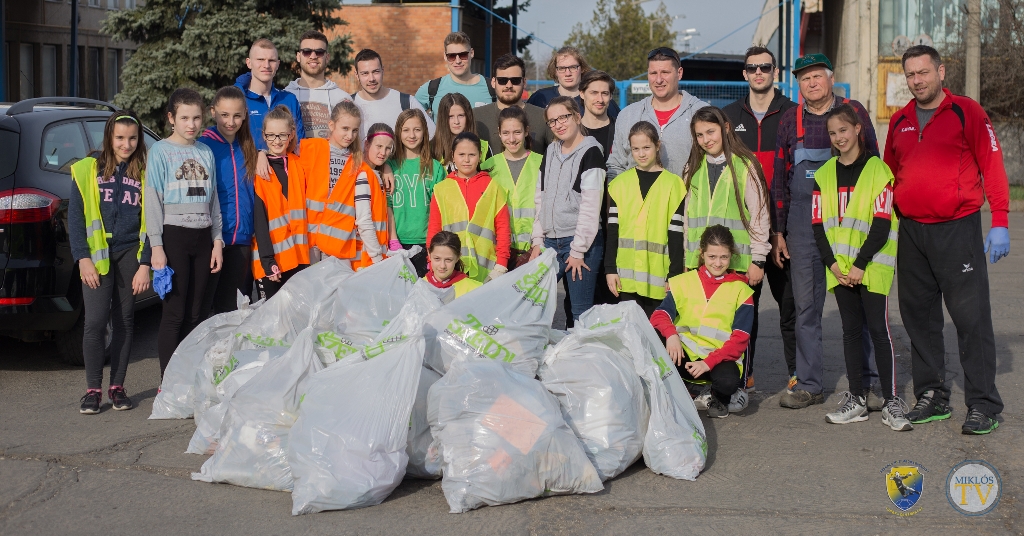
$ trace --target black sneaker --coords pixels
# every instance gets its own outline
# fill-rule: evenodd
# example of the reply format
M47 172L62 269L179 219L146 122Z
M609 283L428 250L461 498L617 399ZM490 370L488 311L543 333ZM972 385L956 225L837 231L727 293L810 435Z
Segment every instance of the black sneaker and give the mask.
M934 391L928 390L920 397L912 410L905 415L914 424L918 424L947 419L951 416L951 410L948 403L936 399Z
M724 418L729 416L729 410L727 405L718 400L715 396L711 396L708 405L707 411L708 417L715 418Z
M114 410L129 410L134 407L132 401L127 395L123 387L113 387L108 392L108 396Z
M962 427L962 433L966 435L981 435L990 433L999 427L999 422L974 408L971 408L965 421Z
M85 414L96 414L100 413L100 409L102 398L102 392L98 390L89 390L86 395L81 398L81 402L80 413Z

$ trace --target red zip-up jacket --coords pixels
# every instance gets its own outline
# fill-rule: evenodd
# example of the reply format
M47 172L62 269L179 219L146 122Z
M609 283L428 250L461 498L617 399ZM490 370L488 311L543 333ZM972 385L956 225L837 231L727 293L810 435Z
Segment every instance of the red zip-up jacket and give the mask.
M755 155L760 163L766 179L766 185L770 190L774 174L774 161L776 149L777 132L783 112L797 105L793 101L784 96L780 90L774 89L774 96L763 119L759 123L749 104L749 95L724 107L723 110L732 126L733 130L738 137Z
M895 205L899 216L927 224L956 220L979 211L987 197L992 214L992 227L1008 227L1009 189L1001 148L989 118L980 105L970 98L953 94L944 88L945 97L925 126L918 125L915 99L891 117L883 159L895 175Z
M474 214L477 203L491 181L489 173L485 171L481 171L468 180L458 177L457 172L452 171L445 180L452 179L458 184L469 209L470 218ZM496 216L494 221L496 236L495 250L497 264L507 267L511 251L511 232L509 210L500 210ZM442 222L435 191L435 195L431 200L427 233L427 243L428 247L434 235L442 229Z

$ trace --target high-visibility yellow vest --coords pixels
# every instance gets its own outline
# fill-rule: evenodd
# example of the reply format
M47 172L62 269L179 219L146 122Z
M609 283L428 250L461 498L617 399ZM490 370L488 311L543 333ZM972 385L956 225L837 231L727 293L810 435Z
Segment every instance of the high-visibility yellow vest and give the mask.
M458 281L451 286L455 292L455 299L483 285L481 282L466 277Z
M494 222L496 215L505 208L506 193L495 181L491 181L477 203L472 218L469 217L469 208L455 179L447 178L435 186L434 194L440 212L443 230L455 233L459 236L462 246L461 257L468 277L482 283L497 263L496 250L496 232Z
M618 241L616 259L616 266L623 292L635 293L649 298L662 299L666 296L665 284L668 277L670 262L668 246L668 233L670 229L682 232L682 224L672 226L671 218L686 194L685 184L681 177L666 171L661 172L645 198L641 193L638 175L634 167L613 178L608 187L609 196L615 203L616 214L609 214L609 219L616 216L618 225Z
M98 165L95 158L86 157L71 166L72 177L82 196L86 228L87 241L90 252L90 257L99 275L104 275L108 274L110 263L110 253L107 238L113 235L106 232L100 209L100 198L98 184ZM140 221L139 248L137 254L137 259L141 260L146 238L146 221L144 199L143 194L140 198ZM139 179L140 183L140 191L144 192L145 186L144 171Z
M709 226L719 224L729 228L735 240L738 252L732 256L729 268L746 273L751 262L750 238L741 218L741 212L749 223L750 215L744 203L748 171L747 166L742 159L734 155L732 163L738 176L734 180L728 164L724 168L712 194L710 190L707 160L703 160L701 166L691 179L689 193L690 199L686 211L688 227L686 265L688 269L695 269L700 263L700 239L705 229ZM740 203L737 205L734 185L739 188Z
M536 215L535 202L534 198L542 160L542 155L532 152L527 157L523 167L517 179L513 180L512 173L504 154L499 153L482 164L481 169L489 172L492 180L497 182L508 194L507 204L510 210L512 235L512 248L523 251L531 249L533 225Z
M821 214L826 234L839 268L844 273L848 273L866 239L874 217L874 202L887 185L893 185L894 177L888 166L879 157L872 157L866 162L840 221L836 168L837 157L833 157L815 172L815 179L821 192ZM862 282L870 292L888 295L892 285L896 261L898 230L898 219L893 212L888 238L881 250L874 255L864 271ZM826 270L828 289L833 290L839 283L830 270Z
M692 361L706 358L713 351L722 348L731 336L733 323L736 311L752 296L754 291L746 284L740 281L732 281L721 284L709 300L705 298L705 294L698 270L692 270L669 279L669 284L677 311L677 316L674 322L686 355ZM742 377L742 357L737 362ZM695 383L707 383L706 379L702 380L698 379Z

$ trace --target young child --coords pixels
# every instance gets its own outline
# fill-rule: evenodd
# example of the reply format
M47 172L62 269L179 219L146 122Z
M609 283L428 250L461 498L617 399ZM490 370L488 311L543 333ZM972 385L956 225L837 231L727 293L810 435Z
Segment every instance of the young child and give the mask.
M729 269L731 259L737 252L734 236L726 226L716 224L704 229L699 241L699 267L669 279L670 288L664 300L651 317L651 323L666 339L666 348L683 379L694 384L710 384L710 392L705 391L694 401L700 410L706 406L709 417L726 418L730 412L730 402L734 394L740 392L742 381L742 356L746 349L753 320L753 290L749 287L745 276Z
M366 172L359 173L355 181L355 206L357 235L356 244L356 255L352 263L353 270L358 270L383 260L388 239L389 224L386 194L382 180L382 174L392 172L386 163L394 148L394 130L384 123L375 123L368 128L364 156L365 161L371 169L372 173Z
M252 258L253 272L261 299L268 299L274 296L293 275L310 264L307 233L305 179L298 157L294 154L297 146L295 120L286 106L277 106L266 114L263 124L263 136L268 148L270 171L269 177L260 176L254 181L256 197L254 214L255 242Z
M893 174L884 162L866 151L861 122L855 110L847 103L829 112L826 124L836 157L829 160L815 173L815 186L812 196L812 225L817 246L826 269L827 286L835 295L843 326L844 351L850 390L843 395L840 410L826 414L826 422L843 424L868 420L867 393L862 384L863 357L862 332L866 321L874 346L875 360L884 392L885 404L882 410L882 422L895 431L909 431L914 427L905 415L906 405L897 395L895 381L895 366L888 322L888 298L895 270L898 222L893 210Z
M395 181L393 190L388 196L388 207L391 225L389 231L389 250L409 249L417 244L423 249L411 259L419 278L427 274L426 234L428 226L430 203L435 185L445 178L446 173L439 161L433 159L427 134L426 118L420 109L408 109L399 114L396 124L396 129L400 142L396 156L387 162L394 173Z
M461 259L461 242L457 234L447 231L440 231L432 237L429 247L430 269L424 278L432 285L437 288L454 288L454 298L458 298L466 293L479 287L481 283L469 277L465 272L463 263Z
M699 265L699 251L695 246L707 225L722 224L730 229L737 244L738 254L732 260L730 268L747 276L750 285L755 288L754 307L755 312L750 348L747 353L745 387L753 391L752 365L757 333L757 310L767 254L770 250L769 238L770 228L768 192L763 172L757 159L736 136L722 111L709 105L697 111L691 121L692 148L684 173L688 194L686 213L688 223L686 267L692 269Z
M237 306L237 291L248 297L252 295L253 277L251 273L254 199L255 195L253 181L258 153L251 135L245 97L241 90L233 85L219 89L209 107L215 124L204 131L198 141L211 149L216 167L216 189L222 218L223 258L224 265L221 271L211 275L207 285L208 289L204 296L203 317L235 310Z
M364 161L359 135L361 120L361 111L352 101L342 101L334 106L328 126L330 131L327 152L307 145L308 139L300 142L303 154L301 158L306 175L307 219L310 232L311 263L317 261L323 255L351 261L356 257L357 246L355 188L357 177L361 174L372 175L373 171ZM326 165L326 174L322 173Z
M640 121L630 129L629 138L633 158L638 164L612 180L608 187L608 230L605 249L605 261L607 287L612 294L622 300L636 301L649 317L666 297L666 280L685 271L686 237L683 227L686 188L682 178L663 169L660 157L660 140L658 128L646 121Z
M432 141L432 149L434 157L439 159L449 173L455 171L457 166L453 163L452 146L455 137L464 132L477 134L474 114L468 99L459 93L449 93L439 101L437 116L438 120L434 137ZM481 162L487 159L490 155L487 141L481 140L479 149Z
M87 157L70 166L75 187L72 191L68 212L68 229L73 258L77 261L81 278L84 322L83 349L88 393L81 399L80 412L84 414L100 413L107 321L111 323L109 399L114 410L129 410L134 406L123 387L132 344L135 296L150 286L150 245L147 237L144 199L146 150L139 121L134 112L117 112L105 124L102 148L97 158Z
M535 202L536 189L543 159L542 155L531 151L530 130L526 114L519 106L512 106L500 111L498 117L499 135L504 147L503 152L492 157L482 164L481 168L489 172L492 179L508 193L507 204L511 215L512 245L509 268L513 269L529 261L533 226L536 215Z
M172 287L164 299L157 344L162 378L168 362L177 346L201 320L202 305L210 274L221 271L223 249L222 222L216 184L216 163L212 152L208 146L196 143L203 121L203 99L196 90L180 87L171 94L167 109L167 118L173 132L168 138L156 142L149 151L146 168L148 173L144 196L148 238L152 247L151 265L154 271L169 267L173 270Z
M559 96L551 100L545 112L548 125L558 140L548 146L539 186L535 195L535 205L540 210L532 231L533 248L530 259L539 255L541 247L556 248L559 265L559 278L565 278L571 306L571 316L574 321L593 305L599 265L602 260L604 244L600 215L606 175L603 151L596 139L585 135L580 124L580 112L573 97Z
M434 187L434 197L431 202L427 237L428 243L432 243L434 235L443 230L457 234L462 244L462 258L467 276L479 282L487 282L507 272L511 240L508 211L505 202L507 194L486 172L479 170L480 156L480 139L472 132L463 132L454 138L452 153L457 169Z

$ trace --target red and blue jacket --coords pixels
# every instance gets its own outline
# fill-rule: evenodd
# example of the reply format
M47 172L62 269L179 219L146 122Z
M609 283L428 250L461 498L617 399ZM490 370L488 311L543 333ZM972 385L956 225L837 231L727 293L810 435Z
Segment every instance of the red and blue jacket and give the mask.
M228 143L215 127L209 127L197 140L210 148L213 153L216 167L217 191L222 218L222 234L225 245L251 245L254 232L253 216L255 195L252 176L248 178L242 149L237 140Z

